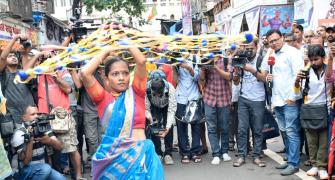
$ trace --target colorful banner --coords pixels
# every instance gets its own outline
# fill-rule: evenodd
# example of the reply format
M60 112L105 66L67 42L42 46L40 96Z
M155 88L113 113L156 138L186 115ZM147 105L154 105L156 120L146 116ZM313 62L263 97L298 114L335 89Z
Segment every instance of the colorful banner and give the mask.
M187 35L191 35L193 34L192 27L192 23L191 8L189 0L183 0L181 1L182 7L182 18L183 30L183 34Z
M259 14L260 8L258 7L256 8L255 8L245 13L246 19L248 25L249 31L250 32L254 34L257 34L259 19Z
M265 6L261 7L260 20L260 37L266 34L268 30L273 29L277 29L281 31L282 33L286 33L291 32L291 28L293 20L294 13L294 9L293 6L287 5L289 6Z

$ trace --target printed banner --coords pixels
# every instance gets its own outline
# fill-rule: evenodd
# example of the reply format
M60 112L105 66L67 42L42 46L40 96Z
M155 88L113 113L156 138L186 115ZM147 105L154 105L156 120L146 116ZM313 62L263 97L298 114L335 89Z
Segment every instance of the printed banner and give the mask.
M193 34L192 27L192 23L191 8L189 0L182 0L182 18L183 30L183 34L187 35L191 35Z
M246 19L248 25L249 31L250 32L254 34L257 34L258 27L259 21L259 12L260 8L258 7L256 8L255 8L245 13Z
M268 30L273 29L277 29L281 31L282 33L286 33L291 32L291 28L293 20L294 12L294 7L289 5L287 6L265 6L261 7L260 20L260 37L266 34Z

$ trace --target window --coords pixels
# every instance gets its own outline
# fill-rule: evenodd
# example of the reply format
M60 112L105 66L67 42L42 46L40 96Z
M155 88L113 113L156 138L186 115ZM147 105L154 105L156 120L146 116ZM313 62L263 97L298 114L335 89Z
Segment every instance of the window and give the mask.
M65 0L61 0L61 7L64 7L66 5Z
M168 5L173 6L174 6L174 3L171 3Z

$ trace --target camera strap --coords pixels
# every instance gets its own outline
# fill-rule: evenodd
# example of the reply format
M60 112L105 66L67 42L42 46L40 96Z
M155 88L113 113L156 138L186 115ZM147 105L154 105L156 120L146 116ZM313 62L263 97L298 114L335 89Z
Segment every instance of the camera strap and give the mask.
M47 75L44 75L45 79L44 77L45 84L46 96L47 104L48 112L50 115L50 113L53 108L53 107L50 103L49 95L48 88Z
M305 103L305 99L308 95L309 89L310 91L309 82L310 82L309 79L310 79L308 75L305 80L304 90L303 88L302 93L303 103ZM325 76L325 71L327 66L324 64L322 68L323 68L323 72L320 75L320 79L323 76ZM324 82L325 90L326 101L326 105L328 104L327 95L327 89L326 82ZM311 68L310 66L307 70L309 72ZM317 75L316 72L315 74Z

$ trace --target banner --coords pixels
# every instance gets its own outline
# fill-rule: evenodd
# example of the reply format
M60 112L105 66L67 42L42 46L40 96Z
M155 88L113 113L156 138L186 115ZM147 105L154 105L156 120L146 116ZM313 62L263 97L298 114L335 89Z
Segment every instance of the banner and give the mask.
M256 8L255 8L245 13L246 19L248 25L249 31L250 32L254 34L257 34L258 27L259 21L259 12L260 8L258 7Z
M300 19L304 19L304 22L306 23L301 24L304 28L308 28L310 26L312 18L313 10L313 5L312 1L314 0L297 0L294 4L294 18L295 20Z
M238 35L240 33L241 25L243 18L244 14L240 14L240 15L233 17L231 23L231 30L230 34L233 35Z
M183 0L181 1L182 5L182 18L183 30L183 34L187 35L191 35L193 34L192 27L192 23L191 8L189 0Z
M289 5L287 6L265 6L261 7L260 20L260 37L266 34L268 30L273 29L277 29L281 31L281 33L287 33L291 32L291 28L293 20L294 12L294 7Z

